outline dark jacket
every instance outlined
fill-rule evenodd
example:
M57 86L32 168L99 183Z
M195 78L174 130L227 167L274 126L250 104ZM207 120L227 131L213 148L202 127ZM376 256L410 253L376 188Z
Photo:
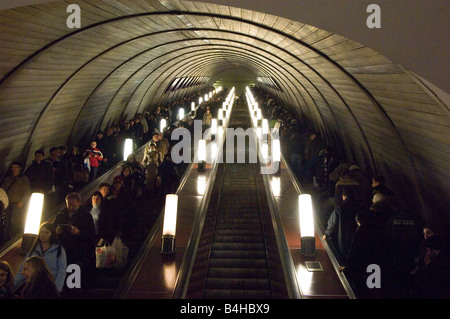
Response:
M42 192L46 194L51 190L53 186L55 181L55 177L51 166L47 161L43 161L39 164L34 160L31 165L26 169L25 173L28 177L30 181L31 192Z
M24 299L58 299L60 296L56 286L53 281L49 278L45 276L40 277L35 282L31 282L25 286L21 292L21 297Z
M357 227L355 216L361 211L361 207L357 201L351 197L347 197L341 204L336 207L330 216L325 234L327 236L333 237L333 236L337 238L339 252L344 259L349 251L352 239Z
M54 220L53 223L55 227L61 224L69 224L78 228L80 232L79 235L71 235L68 231L64 231L58 238L66 250L67 258L67 264L82 264L91 261L93 256L95 259L95 244L96 246L95 228L92 216L81 207L74 215L70 216L67 208L57 215Z

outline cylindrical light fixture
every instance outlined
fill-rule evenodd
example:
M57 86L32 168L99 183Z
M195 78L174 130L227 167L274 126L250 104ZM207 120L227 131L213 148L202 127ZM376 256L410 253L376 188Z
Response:
M269 129L268 120L266 119L262 119L262 133L263 135L267 135L269 133Z
M133 140L131 139L127 139L125 140L124 149L124 161L127 161L129 155L133 153Z
M178 195L172 194L167 194L166 197L164 215L161 253L166 254L171 254L175 252L176 225L177 220L178 200Z
M166 119L161 119L160 126L160 132L163 132L165 127L167 126L167 122Z
M204 171L205 169L206 163L206 140L202 139L198 141L198 170L200 171Z
M179 111L179 120L182 120L184 118L185 114L185 110L182 108L180 108Z
M33 193L30 200L29 204L27 217L25 227L24 234L28 234L37 235L39 232L40 225L44 200L44 194L40 193Z
M218 124L217 119L214 119L214 117L211 121L211 133L212 135L216 135L217 134Z
M199 105L203 103L203 99L201 96L199 99Z
M315 239L314 222L313 215L312 202L311 195L307 194L301 194L298 199L299 209L299 218L301 242L301 253L306 256L313 256L315 253Z
M272 141L272 161L275 162L280 162L281 160L281 148L280 141L279 139L275 139L273 140Z
M41 222L44 200L44 194L40 193L32 193L29 203L27 216L22 240L21 249L22 253L27 253L31 247L35 239L38 235Z

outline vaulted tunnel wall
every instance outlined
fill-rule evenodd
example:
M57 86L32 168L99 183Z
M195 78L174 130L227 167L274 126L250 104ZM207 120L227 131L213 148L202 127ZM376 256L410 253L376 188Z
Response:
M273 77L283 91L268 90L297 112L310 120L330 143L345 142L347 158L358 162L368 174L383 174L398 194L411 205L416 207L425 220L448 220L449 194L449 109L412 74L380 54L361 44L313 26L259 12L199 2L150 0L124 1L69 1L79 4L82 10L83 25L81 29L68 29L66 25L68 1L61 1L0 11L0 52L2 59L0 66L0 154L3 173L14 159L30 163L35 150L42 148L47 152L51 146L64 144L71 145L84 141L98 129L184 96L213 84L213 80L228 69L241 70L259 77ZM176 77L206 76L211 80L203 85L164 94L164 90Z

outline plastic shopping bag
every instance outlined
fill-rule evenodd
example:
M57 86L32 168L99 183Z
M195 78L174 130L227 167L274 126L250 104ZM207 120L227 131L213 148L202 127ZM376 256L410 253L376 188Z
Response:
M127 263L128 257L129 248L123 244L122 240L121 240L120 236L116 236L112 244L111 245L115 250L116 251L117 261L114 267L121 269L126 267Z
M96 268L101 269L106 269L111 268L117 264L117 256L115 248L111 246L108 242L103 242L105 243L101 246L97 246L96 249Z

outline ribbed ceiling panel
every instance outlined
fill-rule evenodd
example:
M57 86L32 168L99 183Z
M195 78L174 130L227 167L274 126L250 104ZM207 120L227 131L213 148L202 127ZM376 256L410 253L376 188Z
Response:
M198 2L151 0L128 1L124 0L98 1L61 1L0 11L0 156L4 172L12 160L30 161L35 150L62 144L72 145L91 137L96 130L177 99L213 84L213 80L229 70L242 70L242 74L274 78L282 91L269 90L300 115L312 122L328 142L338 144L350 159L359 163L367 172L384 174L404 198L414 199L413 205L420 207L425 218L435 217L448 206L449 191L449 108L444 105L406 70L369 48L338 35L298 22L258 12ZM164 93L165 89L177 77L208 76L212 81L200 86ZM66 28L67 6L72 3L80 4L83 28L77 30Z

